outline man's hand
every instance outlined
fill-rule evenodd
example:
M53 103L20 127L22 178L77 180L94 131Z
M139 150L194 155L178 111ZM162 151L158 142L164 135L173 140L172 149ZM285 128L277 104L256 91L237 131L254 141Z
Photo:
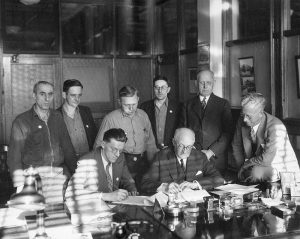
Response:
M245 161L245 162L240 169L238 173L238 180L242 181L243 180L244 180L243 176L243 172L247 169L253 165L251 163L247 163L247 161ZM249 180L248 178L247 180Z
M102 200L109 201L120 201L125 200L128 196L128 191L123 189L119 189L115 191L110 193L103 193L102 198L104 199Z
M173 193L175 194L181 192L181 188L180 188L179 184L178 184L174 182L173 182L169 184L168 187L168 193Z
M181 183L180 186L180 187L182 191L186 188L193 189L191 190L198 189L198 184L195 182L189 182L185 181Z
M210 149L206 150L201 150L201 152L203 152L206 156L209 161L211 157L215 155L214 154Z
M127 194L130 196L138 196L139 194L140 193L136 191L132 191Z

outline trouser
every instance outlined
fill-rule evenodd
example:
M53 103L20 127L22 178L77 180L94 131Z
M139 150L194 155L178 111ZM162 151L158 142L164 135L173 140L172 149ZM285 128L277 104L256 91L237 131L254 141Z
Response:
M130 173L134 180L138 191L140 191L140 187L143 175L145 174L149 166L149 165L146 154L147 153L137 154L124 153L126 161L126 163Z

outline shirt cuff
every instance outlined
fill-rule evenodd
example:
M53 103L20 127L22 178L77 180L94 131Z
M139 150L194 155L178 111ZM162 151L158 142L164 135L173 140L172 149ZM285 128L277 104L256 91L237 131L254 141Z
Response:
M196 183L198 186L198 190L202 190L202 186L200 184L197 180L194 180L193 183Z
M169 183L163 183L157 188L157 192L167 192L168 184Z

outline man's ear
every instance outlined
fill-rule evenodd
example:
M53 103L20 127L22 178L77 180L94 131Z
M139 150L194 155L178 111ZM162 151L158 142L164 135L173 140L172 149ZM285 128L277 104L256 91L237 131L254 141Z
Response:
M174 138L172 140L173 146L175 146L176 142Z
M36 93L33 93L33 99L36 100Z
M65 100L66 98L66 92L62 92L62 96Z
M121 99L120 98L116 101L118 101L119 106L121 106Z
M106 142L102 140L100 144L100 145L103 149L106 144Z

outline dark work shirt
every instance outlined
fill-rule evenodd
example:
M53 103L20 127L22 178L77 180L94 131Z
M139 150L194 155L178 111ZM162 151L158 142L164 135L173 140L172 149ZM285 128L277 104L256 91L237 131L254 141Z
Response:
M74 172L77 164L74 150L64 121L60 113L51 109L49 117L47 122L42 121L32 107L30 110L19 115L13 122L8 153L8 158L7 163L12 176L15 170L28 168L30 164L35 167L46 166L63 167L66 174L69 172Z

